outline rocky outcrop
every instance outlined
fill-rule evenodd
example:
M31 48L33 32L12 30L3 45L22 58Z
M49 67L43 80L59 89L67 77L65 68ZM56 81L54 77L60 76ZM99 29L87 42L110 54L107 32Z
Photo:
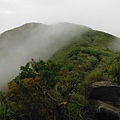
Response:
M106 101L114 103L119 102L120 94L120 86L119 86L115 84L113 84L109 81L99 81L101 82L96 82L91 85L91 89L90 96L91 99L99 100Z
M119 120L120 116L120 109L109 104L101 101L97 101L96 108L96 112L95 110L96 114L96 118L99 120Z
M96 82L91 85L90 98L91 100L92 98L94 108L95 108L95 115L97 119L98 120L120 120L120 109L116 107L120 107L119 102L120 98L120 86L116 84L114 84L109 81L99 81L101 82Z

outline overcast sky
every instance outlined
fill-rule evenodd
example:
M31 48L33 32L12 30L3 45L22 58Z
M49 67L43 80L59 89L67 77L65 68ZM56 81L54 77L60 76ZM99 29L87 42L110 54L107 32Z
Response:
M0 33L7 30L21 25L30 22L38 22L46 24L53 24L59 22L69 22L83 25L88 26L94 29L104 31L120 37L120 0L0 0Z

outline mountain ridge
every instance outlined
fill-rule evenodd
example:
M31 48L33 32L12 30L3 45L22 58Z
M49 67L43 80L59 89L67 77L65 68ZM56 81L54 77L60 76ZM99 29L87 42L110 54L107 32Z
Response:
M0 71L2 75L1 74L0 80L5 79L2 81L11 81L8 79L13 79L12 75L13 76L15 76L19 71L19 67L24 64L32 58L39 59L47 60L53 56L56 52L61 50L62 49L67 45L69 45L72 41L74 44L74 40L80 40L80 42L84 42L81 44L86 44L86 45L90 44L95 46L98 47L102 47L110 49L109 47L109 43L113 43L111 42L117 38L107 33L92 30L91 28L81 25L69 23L65 22L66 23L60 23L48 25L40 23L27 23L21 26L5 32L1 34L0 35L0 55L1 59L0 66L1 66ZM8 77L3 73L8 73L10 77ZM87 41L83 41L84 37L87 38ZM13 69L11 70L7 69L9 68ZM0 89L2 87L2 83L1 82L1 86ZM82 40L81 36L83 36ZM94 40L94 41L91 40L95 39Z
M120 67L119 63L120 57L120 52L113 51L110 46L117 39L116 37L106 33L93 30L89 28L77 25L66 23L61 23L54 25L47 26L42 24L30 24L28 23L21 27L17 28L17 32L13 30L9 31L7 37L1 41L0 48L1 49L0 54L1 59L0 64L1 68L0 71L2 78L0 78L1 84L0 88L5 87L8 82L8 89L4 93L0 91L0 119L9 119L7 120L15 119L24 120L28 119L35 120L46 120L50 119L59 120L91 120L96 119L94 107L89 98L90 88L91 84L97 81L106 80L118 84L120 83L119 77ZM20 72L18 69L20 66ZM118 102L118 108L120 105ZM3 114L3 108L5 112Z
M68 24L64 23L64 24L51 25L47 25L39 23L28 23L21 26L11 30L7 31L0 35L0 54L1 60L0 64L1 68L0 71L2 75L1 74L0 80L6 81L7 78L7 81L14 78L11 76L15 76L19 71L19 67L24 64L32 58L46 60L50 58L53 54L71 41L76 35L81 34L86 31L90 29L88 28L86 28L72 24ZM7 73L8 73L10 77L8 77L4 74ZM3 83L1 82L0 89L3 85ZM7 69L10 68L11 68L11 70Z

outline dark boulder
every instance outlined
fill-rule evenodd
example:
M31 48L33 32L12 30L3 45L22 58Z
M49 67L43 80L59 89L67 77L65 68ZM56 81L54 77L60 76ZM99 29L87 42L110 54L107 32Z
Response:
M91 85L90 97L89 95L90 99L100 100L102 101L106 101L110 102L115 103L119 102L120 94L120 86L115 84L113 84L109 81L99 81L101 82L96 82Z
M95 113L96 118L99 120L119 120L120 118L120 109L113 106L107 103L101 101L97 101Z

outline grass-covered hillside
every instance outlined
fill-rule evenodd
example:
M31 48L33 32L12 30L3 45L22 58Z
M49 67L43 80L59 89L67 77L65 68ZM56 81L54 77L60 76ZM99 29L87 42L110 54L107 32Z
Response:
M89 28L81 25L72 24L68 23L60 23L49 25L38 23L28 23L21 26L5 32L1 34L0 35L0 74L0 79L1 83L0 86L0 90L4 90L6 88L6 84L12 79L19 73L19 69L18 68L22 65L26 64L31 58L37 59L47 60L54 54L63 47L70 43L73 39L73 38L86 32L92 29Z
M120 59L120 53L110 50L110 45L116 38L113 36L102 32L90 30L83 34L77 35L73 38L72 42L64 47L55 54L47 61L40 60L36 61L33 59L24 66L19 67L21 71L15 79L8 83L8 91L4 93L1 91L0 98L0 119L3 120L93 120L94 116L94 112L92 107L89 101L89 88L92 83L96 81L107 79L111 79L115 82L119 83L120 67L119 61ZM115 70L117 66L117 71Z

